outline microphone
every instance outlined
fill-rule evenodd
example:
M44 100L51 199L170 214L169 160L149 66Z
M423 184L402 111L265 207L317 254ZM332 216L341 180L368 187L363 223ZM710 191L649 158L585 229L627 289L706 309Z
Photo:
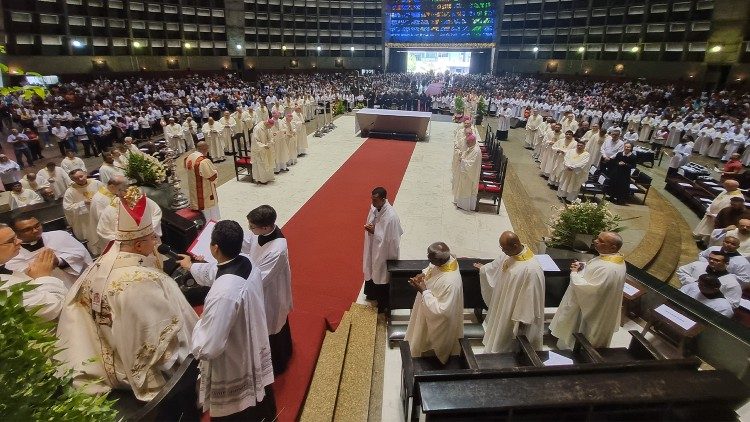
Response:
M177 261L181 260L182 258L177 253L173 251L169 245L163 243L158 246L157 251L161 254L166 256Z

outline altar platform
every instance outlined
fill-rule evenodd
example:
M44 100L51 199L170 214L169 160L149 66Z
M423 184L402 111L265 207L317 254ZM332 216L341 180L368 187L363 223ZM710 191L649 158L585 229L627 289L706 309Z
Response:
M356 111L355 128L355 133L359 133L361 137L381 138L392 139L418 141L428 140L429 136L430 120L433 113L427 112L365 108Z

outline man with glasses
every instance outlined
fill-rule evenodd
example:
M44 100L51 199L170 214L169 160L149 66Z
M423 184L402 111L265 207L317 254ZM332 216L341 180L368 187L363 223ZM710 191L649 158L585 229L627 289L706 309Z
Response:
M51 250L54 255L54 264L53 275L64 282L66 288L70 288L86 267L93 262L92 258L85 246L66 231L58 230L44 232L41 222L35 217L29 214L21 214L11 219L9 226L13 230L20 241L19 253L7 262L6 267L14 271L21 271L32 263L42 251Z
M0 225L0 289L8 289L12 286L30 280L30 285L35 286L32 290L23 293L23 304L26 309L31 310L37 307L36 315L46 321L56 321L59 315L68 290L64 285L63 281L50 275L55 267L55 256L51 249L45 248L40 249L34 259L28 261L26 266L19 267L18 271L12 271L4 265L16 256L21 248L21 242L12 229L5 225Z

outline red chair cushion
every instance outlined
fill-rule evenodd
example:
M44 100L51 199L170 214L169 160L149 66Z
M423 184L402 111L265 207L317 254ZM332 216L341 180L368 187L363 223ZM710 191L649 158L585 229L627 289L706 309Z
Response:
M485 184L484 187L484 191L490 193L500 193L502 188L501 186L492 184Z
M240 165L252 165L251 158L249 157L240 157L235 159L235 164Z
M482 169L485 170L490 169L490 170L494 168L494 165L491 163L483 163L482 165Z

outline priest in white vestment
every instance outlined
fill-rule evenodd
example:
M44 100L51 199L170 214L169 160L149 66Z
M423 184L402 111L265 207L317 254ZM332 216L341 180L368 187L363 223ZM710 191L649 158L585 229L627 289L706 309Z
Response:
M480 283L482 296L488 307L488 314L483 342L485 346L484 353L502 353L516 351L517 347L515 340L518 335L525 335L535 350L541 350L544 324L545 277L541 266L531 250L523 244L515 233L508 231L501 234L499 241L502 252L501 256L487 264L473 264L479 271Z
M556 188L560 182L560 178L565 167L564 164L564 159L565 155L568 151L576 149L576 144L572 131L566 131L564 137L551 146L553 156L552 161L552 166L548 180L548 186Z
M576 143L576 149L567 150L563 158L563 169L560 177L557 195L559 199L569 202L576 200L583 184L588 179L588 172L586 171L590 161L590 154L586 150L586 144L584 140L579 139Z
M113 201L120 196L122 196L129 185L127 179L122 176L115 176L109 180L106 186L101 186L97 192L93 195L89 209L90 224L93 229L92 238L89 239L87 245L90 251L97 255L101 253L110 239L103 239L98 233L98 226L101 214L107 207L114 206L117 210L116 203ZM116 231L116 220L114 226L109 230Z
M187 147L187 151L192 151L195 147L195 139L196 141L198 131L197 124L192 118L193 117L188 116L182 124L181 127L183 140Z
M66 219L76 238L81 241L88 240L95 240L94 235L96 228L91 222L89 213L90 209L91 201L94 195L103 185L99 181L87 178L87 174L81 170L75 170L71 176L72 182L66 191L63 198L63 208Z
M27 282L35 288L23 293L23 306L30 311L37 308L36 315L45 321L55 321L59 316L68 290L65 286L63 281L51 275L55 269L55 255L53 251L47 248L42 248L36 256L23 267L13 271L6 267L6 263L13 259L20 253L21 241L8 226L0 225L0 289L7 289L20 283Z
M541 141L541 145L539 153L540 161L540 172L543 177L549 177L554 167L554 162L556 154L552 147L563 140L565 136L561 130L561 125L557 123L551 123L551 130L548 130Z
M99 179L101 183L106 185L110 178L117 176L125 176L125 172L120 168L114 165L114 158L111 152L102 152L103 163L99 169Z
M251 146L250 151L252 163L252 175L255 182L261 184L265 184L275 179L274 173L275 169L275 151L273 147L274 142L272 129L274 122L269 119L256 125L251 136Z
M714 228L715 217L722 209L729 206L732 197L745 197L739 188L739 182L733 179L728 179L723 182L724 190L719 193L712 201L709 205L703 217L693 231L694 236L699 240L707 242Z
M299 124L293 119L293 115L289 112L284 118L283 122L280 122L280 130L281 140L286 143L287 155L288 158L286 164L289 166L296 164L298 160L297 157L297 133L300 129Z
M202 212L207 221L218 221L221 219L218 204L217 185L218 171L207 155L209 146L202 140L196 146L196 150L186 157L184 161L185 168L187 172L187 184L190 200L190 208Z
M223 150L225 154L230 151L233 151L233 146L232 137L235 133L235 128L237 124L234 118L231 117L229 111L225 111L222 118L218 121L221 127L220 137Z
M225 156L224 149L221 137L222 130L222 125L214 121L213 117L209 117L207 123L203 124L202 129L202 133L209 148L206 155L210 154L211 159L216 162L220 162L225 160Z
M682 286L693 283L696 283L702 274L709 274L718 277L721 283L720 290L734 308L739 308L742 297L742 287L738 280L736 275L732 274L728 271L729 257L721 251L714 251L709 254L707 261L700 260L678 267L675 273L679 280Z
M452 156L451 173L452 192L455 197L457 190L459 178L459 167L462 155L466 149L466 137L472 134L471 127L463 127L463 131L457 131L454 138L454 144Z
M364 227L365 231L363 257L363 270L365 282L364 293L369 300L378 302L379 313L388 310L389 290L386 261L390 259L399 259L400 239L403 232L398 215L387 199L387 191L381 187L377 187L372 191L371 198L372 203Z
M270 387L274 380L264 301L264 288L259 265L252 263L248 257L240 254L243 240L243 230L237 222L229 220L217 222L211 234L210 252L218 264L190 264L190 258L185 256L180 265L194 272L210 274L209 278L198 277L196 281L211 287L205 301L203 312L192 333L191 350L193 355L201 361L200 369L201 373L199 401L212 418L230 417L227 420L246 421L276 420L276 410L273 392ZM192 268L198 266L197 272Z
M10 209L12 210L44 202L40 195L31 189L24 189L20 182L16 182L12 187L10 194Z
M621 308L626 272L625 260L619 252L622 245L622 239L618 234L611 232L601 232L594 241L594 245L599 255L586 263L574 262L571 266L571 280L550 325L550 331L558 340L558 348L569 349L574 346L574 333L582 333L594 347L608 347L614 333L619 329L621 313Z
M182 154L185 150L184 141L183 130L182 126L176 123L174 118L169 118L168 124L164 128L164 135L166 139L168 146L178 155Z
M37 173L31 172L22 177L19 181L24 190L30 190L39 193L39 190L44 187L49 186L49 183L45 180L43 176L39 176Z
M273 119L272 117L273 124L269 131L274 142L272 144L274 150L275 164L275 168L274 173L276 174L289 171L287 163L289 160L289 151L285 136L282 132L281 123L278 119L278 113L273 111Z
M73 370L74 386L91 394L106 394L112 389L131 389L138 400L148 402L157 395L191 352L191 335L198 318L175 281L161 271L161 263L154 254L157 238L154 234L150 216L146 211L146 199L144 195L133 204L121 202L116 242L85 271L70 290L61 314L57 332L58 346L61 350L57 357L64 370Z
M528 119L525 127L526 131L525 133L524 148L529 149L534 149L534 143L537 138L537 132L544 118L539 114L537 109L534 109Z
M306 155L308 146L307 136L307 132L305 124L305 119L302 106L296 106L293 114L293 118L297 121L299 128L297 132L297 152L298 156L302 156Z
M412 357L419 357L433 354L442 364L446 364L451 355L456 356L460 354L461 347L459 341L463 336L463 305L464 305L462 280L457 260L450 253L448 246L442 242L437 242L430 245L427 252L427 257L430 263L421 273L409 280L410 284L418 290L411 313L404 340L408 342Z
M53 276L63 281L66 290L71 287L86 267L94 261L85 246L66 231L58 230L44 232L42 225L38 219L30 214L22 214L11 218L10 225L21 242L21 247L17 254L5 264L6 268L13 271L22 271L28 267L43 250L51 250L55 256L55 267L52 272Z
M70 172L77 170L82 170L87 173L87 170L85 164L81 158L75 156L75 151L68 149L66 152L66 156L62 160L60 166L65 173L70 177Z
M41 180L43 184L47 184L54 190L56 200L64 195L65 191L70 184L71 180L67 173L60 167L55 165L53 162L48 162L46 166L37 172L37 181Z
M478 187L481 171L482 157L480 149L473 134L466 136L466 149L461 153L458 165L456 188L454 194L454 202L458 208L468 211L474 211L476 207Z

